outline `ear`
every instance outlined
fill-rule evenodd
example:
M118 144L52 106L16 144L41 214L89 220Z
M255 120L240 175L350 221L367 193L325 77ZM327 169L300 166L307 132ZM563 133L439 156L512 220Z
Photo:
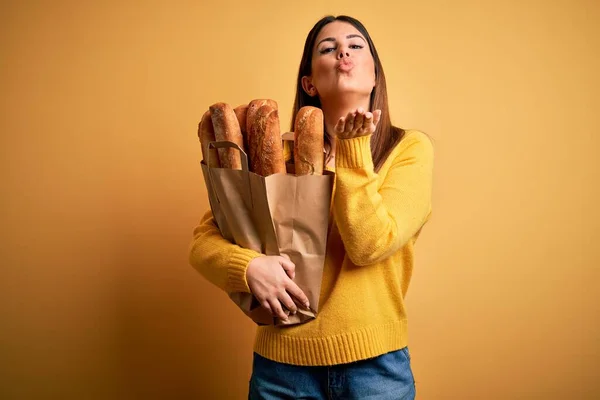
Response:
M301 80L302 87L307 94L312 97L318 95L317 89L316 88L312 83L312 78L308 76L303 76Z

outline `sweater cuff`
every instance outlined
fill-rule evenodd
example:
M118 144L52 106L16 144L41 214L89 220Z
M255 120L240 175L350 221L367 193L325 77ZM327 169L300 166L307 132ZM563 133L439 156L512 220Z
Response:
M336 143L336 168L365 168L373 165L370 144L372 134L349 139L338 139Z
M228 280L229 292L233 293L237 292L252 293L248 285L246 277L246 272L248 265L252 260L260 255L260 254L252 250L241 248L232 254L229 260L228 273Z

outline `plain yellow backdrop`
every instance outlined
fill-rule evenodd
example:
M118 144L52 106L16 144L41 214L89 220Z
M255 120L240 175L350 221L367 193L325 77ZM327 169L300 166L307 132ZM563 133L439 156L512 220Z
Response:
M365 23L376 44L386 72L393 123L422 130L434 138L436 153L433 216L417 243L416 270L408 296L410 343L419 399L590 399L599 397L599 290L600 76L600 4L596 1L378 1L222 2L168 1L3 1L0 7L0 153L1 157L0 398L12 399L245 399L250 371L254 326L229 300L188 265L187 252L193 228L208 206L195 127L209 105L222 100L235 106L256 98L274 98L280 105L283 132L289 128L296 75L306 33L323 14L351 14Z

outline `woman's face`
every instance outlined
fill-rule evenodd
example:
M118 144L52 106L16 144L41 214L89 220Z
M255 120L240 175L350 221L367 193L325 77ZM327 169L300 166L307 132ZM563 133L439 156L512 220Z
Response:
M368 43L361 33L352 24L341 21L335 21L324 26L319 33L313 50L312 65L312 76L305 78L311 84L307 86L313 89L312 93L308 90L309 95L317 95L322 99L349 94L369 96L375 85L375 74L374 61Z

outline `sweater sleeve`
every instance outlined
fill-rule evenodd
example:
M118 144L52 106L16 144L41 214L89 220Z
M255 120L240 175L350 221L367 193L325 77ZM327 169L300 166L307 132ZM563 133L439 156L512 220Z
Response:
M189 251L189 263L210 282L228 293L239 292L251 293L246 278L246 270L250 260L262 255L252 250L245 249L223 238L214 220L212 212L208 210L193 232L193 239Z
M431 206L433 158L433 147L428 137L421 132L413 131L417 133L404 137L390 155L392 163L379 187L379 176L374 171L370 145L371 135L350 139L338 140L336 150L336 190L334 200L334 216L348 256L355 265L363 266L379 262L390 256L404 246L418 233L429 217Z

